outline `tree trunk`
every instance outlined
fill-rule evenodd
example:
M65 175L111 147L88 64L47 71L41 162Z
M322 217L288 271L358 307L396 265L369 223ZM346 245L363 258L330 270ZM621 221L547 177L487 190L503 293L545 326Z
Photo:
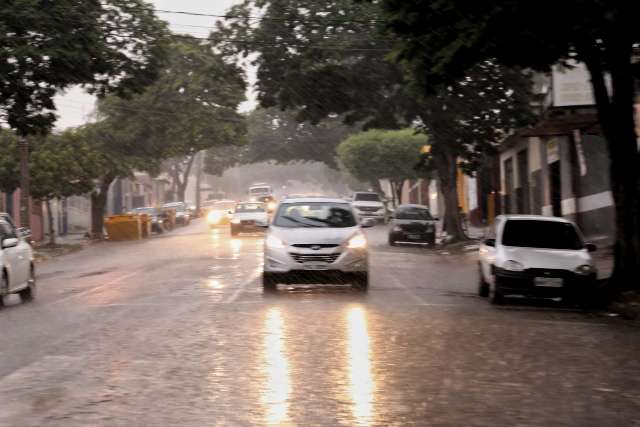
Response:
M396 202L396 207L402 204L402 191L404 184L405 180L402 180L398 182L394 181L391 181L391 185L394 193L394 199Z
M97 239L102 239L104 236L104 216L107 203L108 192L110 185L115 178L113 177L105 177L98 188L91 193L91 198L92 238Z
M467 238L462 228L461 219L459 213L457 183L457 160L454 154L444 152L445 147L434 154L436 168L444 200L445 210L444 215L440 216L443 218L443 229L447 234L450 242L454 242L464 240Z
M55 235L54 224L53 213L51 209L50 199L46 199L45 202L46 206L48 223L49 233L49 244L53 247L56 243L56 239Z
M30 207L30 182L29 159L29 144L27 139L23 137L19 144L20 166L20 226L23 227L30 228L31 211Z
M178 180L177 185L177 189L178 201L183 202L185 201L185 197L186 189L188 185L190 173L197 153L190 156L186 166L185 170L182 175L182 178Z
M589 69L600 122L606 137L610 161L610 179L615 206L616 238L614 253L614 269L610 283L614 291L634 287L640 287L637 279L640 275L640 176L637 168L640 163L634 117L634 82L631 64L631 44L619 43L613 46L613 41L609 47L613 93L609 96L604 77L604 71L596 54L585 61Z
M201 184L203 169L204 153L200 153L198 163L196 174L196 198L195 202L196 206L196 212L199 214L201 207Z

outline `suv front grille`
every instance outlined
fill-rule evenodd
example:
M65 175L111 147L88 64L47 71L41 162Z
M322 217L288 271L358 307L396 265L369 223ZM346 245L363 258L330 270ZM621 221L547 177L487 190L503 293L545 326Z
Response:
M309 254L289 253L295 261L299 263L312 262L317 263L317 262L330 264L336 261L340 255L339 253L329 254Z
M334 248L340 246L337 244L293 244L292 247L303 248L316 248L321 249L330 248Z
M378 207L357 207L358 210L365 212L375 212L377 211L381 209Z

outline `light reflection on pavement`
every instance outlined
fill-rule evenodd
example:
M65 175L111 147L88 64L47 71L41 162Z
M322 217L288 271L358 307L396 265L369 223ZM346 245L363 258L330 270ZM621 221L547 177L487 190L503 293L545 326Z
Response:
M497 309L476 296L476 260L473 254L443 256L435 250L387 246L384 226L367 231L371 245L371 288L365 293L346 287L282 286L275 292L263 292L260 280L264 244L262 235L231 237L227 226L210 230L203 221L145 241L94 245L79 253L38 265L39 291L35 302L22 305L16 297L6 299L8 307L0 311L0 426L247 426L343 426L578 425L583 426L640 425L640 343L638 329L619 321L553 305L514 303Z
M286 352L285 326L281 311L276 308L270 308L266 315L265 322L263 364L266 378L262 402L265 407L265 421L267 425L279 425L288 424L289 399L291 390L289 363Z
M347 315L348 334L347 338L349 367L348 365L350 388L350 396L353 406L352 411L358 425L368 426L373 420L374 410L374 401L375 383L372 374L371 347L367 324L366 314L363 308L359 306L350 308Z

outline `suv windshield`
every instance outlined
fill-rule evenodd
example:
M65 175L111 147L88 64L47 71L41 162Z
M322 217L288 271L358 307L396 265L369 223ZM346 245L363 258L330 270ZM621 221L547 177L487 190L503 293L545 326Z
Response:
M379 202L380 198L378 194L374 193L356 193L354 197L354 201L368 201Z
M345 203L322 202L282 203L272 224L278 227L294 228L305 227L336 228L342 228L353 227L357 225L356 219L349 205Z
M243 203L237 205L235 211L235 213L254 213L263 212L265 211L264 206L264 204L260 203Z
M395 219L406 220L416 220L429 221L433 220L433 219L428 209L417 207L401 207L397 209Z
M538 248L578 250L583 248L584 246L574 226L570 223L550 221L526 220L509 220L505 225L502 238L502 244L508 246Z
M258 187L254 188L251 188L250 190L250 194L254 195L265 194L269 194L272 192L271 191L270 187Z

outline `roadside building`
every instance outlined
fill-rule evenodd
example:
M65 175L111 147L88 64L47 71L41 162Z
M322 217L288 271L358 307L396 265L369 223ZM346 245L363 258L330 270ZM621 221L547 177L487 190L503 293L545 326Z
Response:
M615 213L609 178L609 162L606 142L599 124L595 108L588 74L584 67L578 65L570 70L556 68L552 70L549 102L542 119L533 127L521 130L508 137L500 147L499 156L501 211L505 213L540 214L566 217L576 221L590 239L612 239L615 231Z

